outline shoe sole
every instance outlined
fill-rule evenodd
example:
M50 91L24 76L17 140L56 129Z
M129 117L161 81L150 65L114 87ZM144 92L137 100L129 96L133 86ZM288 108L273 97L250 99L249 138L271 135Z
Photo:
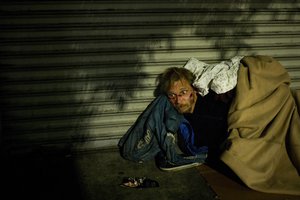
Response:
M202 165L204 163L190 163L192 164L178 166L174 167L166 168L161 167L159 168L163 171L178 171L191 168Z

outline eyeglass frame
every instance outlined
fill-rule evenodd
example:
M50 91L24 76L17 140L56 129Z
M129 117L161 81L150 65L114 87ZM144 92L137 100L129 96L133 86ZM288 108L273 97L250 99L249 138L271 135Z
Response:
M183 97L187 96L190 90L188 89L184 89L182 90L181 90L179 94L171 93L169 92L167 93L167 97L171 100L175 100L176 97L178 100L178 97Z

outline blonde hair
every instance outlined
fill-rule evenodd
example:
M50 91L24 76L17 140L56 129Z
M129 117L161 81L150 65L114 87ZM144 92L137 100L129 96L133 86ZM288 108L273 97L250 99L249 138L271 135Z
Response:
M164 94L168 93L167 92L174 83L175 82L180 80L184 80L188 81L191 85L192 86L193 81L194 83L195 78L194 74L188 70L184 68L175 67L171 67L167 69L162 73L158 76L156 80L159 93Z

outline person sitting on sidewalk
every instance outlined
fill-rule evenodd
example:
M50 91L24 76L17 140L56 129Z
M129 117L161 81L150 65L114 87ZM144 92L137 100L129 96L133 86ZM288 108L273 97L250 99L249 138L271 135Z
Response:
M157 97L146 109L140 116L135 123L120 140L119 145L121 151L121 155L126 159L140 162L155 157L159 168L166 171L183 169L199 165L205 162L212 162L218 159L219 154L221 153L223 144L228 135L227 132L227 122L226 118L232 96L232 91L219 95L212 91L204 96L199 95L198 91L192 85L195 80L195 75L186 68L172 67L165 70L158 78L158 86L155 92ZM177 144L175 144L175 136L177 132ZM178 148L183 155L178 155Z

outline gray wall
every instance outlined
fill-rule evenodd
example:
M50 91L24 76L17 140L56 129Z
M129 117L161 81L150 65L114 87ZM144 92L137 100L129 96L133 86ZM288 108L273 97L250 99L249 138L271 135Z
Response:
M300 88L300 5L298 1L257 1L176 0L172 1L156 0L149 1L143 0L119 1L103 1L5 1L0 4L1 16L0 20L1 28L0 36L1 66L1 116L2 120L1 141L3 149L11 151L24 151L46 147L61 147L82 150L102 148L116 146L118 140L127 130L153 98L156 76L169 66L182 66L191 56L208 63L214 63L239 55L261 54L275 57L284 65L291 75L293 88Z

